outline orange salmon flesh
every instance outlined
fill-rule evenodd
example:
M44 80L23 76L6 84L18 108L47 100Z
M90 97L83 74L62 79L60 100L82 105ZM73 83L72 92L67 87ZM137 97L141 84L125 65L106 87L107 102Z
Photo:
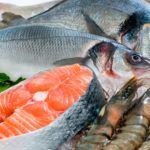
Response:
M43 127L54 121L58 117L70 107L77 101L78 101L81 96L85 94L93 77L92 71L86 67L77 64L73 65L60 67L42 72L36 75L22 83L0 94L0 139L19 135L33 131Z

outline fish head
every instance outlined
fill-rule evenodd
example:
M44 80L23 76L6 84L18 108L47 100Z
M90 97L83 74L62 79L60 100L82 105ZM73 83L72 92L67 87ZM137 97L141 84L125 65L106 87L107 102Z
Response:
M123 45L115 42L104 42L106 41L98 43L90 49L88 53L89 57L93 60L93 63L96 67L98 71L96 73L103 87L109 94L109 95L114 94L118 88L128 80L133 77L142 78L144 75L144 77L148 77L150 72L150 59L141 55L141 54L131 49L130 49Z
M113 78L123 77L126 75L123 73L132 72L132 74L136 76L137 74L139 77L139 72L143 73L146 72L150 71L150 59L146 57L143 56L139 53L120 44L111 42L100 42L92 47L88 52L88 55L92 60L94 64L100 72Z
M116 70L120 77L125 77L123 76L128 75L130 76L131 74L138 77L142 77L145 74L149 74L150 72L150 59L146 57L145 57L139 53L135 52L137 51L129 50L129 48L126 52L124 51L120 52L119 50L114 54L113 61L114 61L113 64L112 68L114 68L111 70Z

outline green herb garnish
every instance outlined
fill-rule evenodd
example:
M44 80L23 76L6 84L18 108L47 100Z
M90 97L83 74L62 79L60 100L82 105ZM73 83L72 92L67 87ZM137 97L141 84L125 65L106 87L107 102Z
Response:
M8 75L4 73L0 73L0 92L4 91L13 86L24 80L26 79L22 77L19 77L16 81L12 81Z

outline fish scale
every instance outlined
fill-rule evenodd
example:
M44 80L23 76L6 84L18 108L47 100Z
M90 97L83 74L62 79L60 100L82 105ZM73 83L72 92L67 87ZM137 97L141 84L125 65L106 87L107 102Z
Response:
M22 21L16 23L12 23L12 25L30 24L41 25L49 26L54 27L61 27L70 29L74 29L79 31L83 31L91 33L91 31L88 27L89 23L83 16L83 12L90 16L93 21L103 30L106 35L110 35L111 38L113 38L117 39L120 26L128 17L130 15L135 12L142 12L143 17L139 17L139 21L143 22L143 18L144 18L146 22L149 22L150 18L147 14L149 13L149 9L148 4L143 2L145 1L128 0L128 1L124 0L120 1L121 0L115 0L111 1L107 0L76 0L68 0L59 5L40 14L30 18L28 20ZM98 34L95 31L94 34Z
M139 69L142 68L148 72L149 63L150 61L146 58L142 58L143 63L139 61L137 65L131 63L132 61L130 56L126 63L125 53L132 57L132 54L139 55L138 57L142 57L137 53L113 40L83 32L76 31L62 28L53 28L41 26L21 26L19 27L13 27L1 30L0 33L0 51L1 49L0 57L0 72L4 72L8 74L12 79L16 79L21 76L26 78L30 77L34 74L47 69L52 68L58 65L66 65L71 63L79 63L90 67L98 76L98 69L101 74L100 78L101 78L102 83L105 78L105 71L110 78L109 79L116 77L115 75L121 74L125 75L133 74L133 71L143 72L144 71ZM102 45L106 45L105 51L100 51ZM99 50L99 51L94 52L95 45ZM70 59L67 63L63 62L64 59ZM116 73L113 72L113 69L116 70ZM130 72L125 70L130 70Z
M87 47L93 46L92 42L94 43L97 41L105 40L111 41L102 37L95 36L90 34L77 32L72 30L66 30L58 28L51 28L39 26L30 26L28 27L23 27L11 28L5 29L0 31L0 48L1 52L0 57L0 66L1 70L0 71L3 72L10 74L11 78L16 78L19 76L29 77L35 73L36 73L45 69L47 69L53 66L54 61L66 58L77 57L84 55L84 51L82 48L87 45ZM86 47L85 50L86 52Z

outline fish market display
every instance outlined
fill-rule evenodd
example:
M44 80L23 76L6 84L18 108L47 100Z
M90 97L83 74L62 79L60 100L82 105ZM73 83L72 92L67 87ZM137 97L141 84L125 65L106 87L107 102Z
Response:
M0 9L2 20L0 24L0 91L4 91L0 95L0 150L139 150L150 150L150 105L150 91L149 87L150 75L150 46L149 42L150 36L150 4L144 0L54 0L54 1L29 7L22 7L0 4Z
M13 142L13 148L16 150L20 150L23 143L24 147L24 150L31 150L35 149L40 150L51 149L55 149L61 144L74 135L93 120L97 117L98 113L101 108L105 103L104 95L101 87L95 76L91 70L85 67L76 64L70 66L60 67L40 73L36 75L22 83L0 94L0 138L4 140L0 140L0 149L11 150L12 146L11 145Z
M129 108L131 104L132 99L135 97L137 90L142 84L142 82L141 81L136 79L137 78L133 78L127 82L115 95L113 95L107 104L105 110L104 114L100 119L99 123L93 125L89 131L88 131L87 135L82 138L79 143L76 147L75 149L78 150L99 150L105 145L109 142L109 140L112 136L118 124L123 116L123 115ZM111 149L114 150L116 149Z

